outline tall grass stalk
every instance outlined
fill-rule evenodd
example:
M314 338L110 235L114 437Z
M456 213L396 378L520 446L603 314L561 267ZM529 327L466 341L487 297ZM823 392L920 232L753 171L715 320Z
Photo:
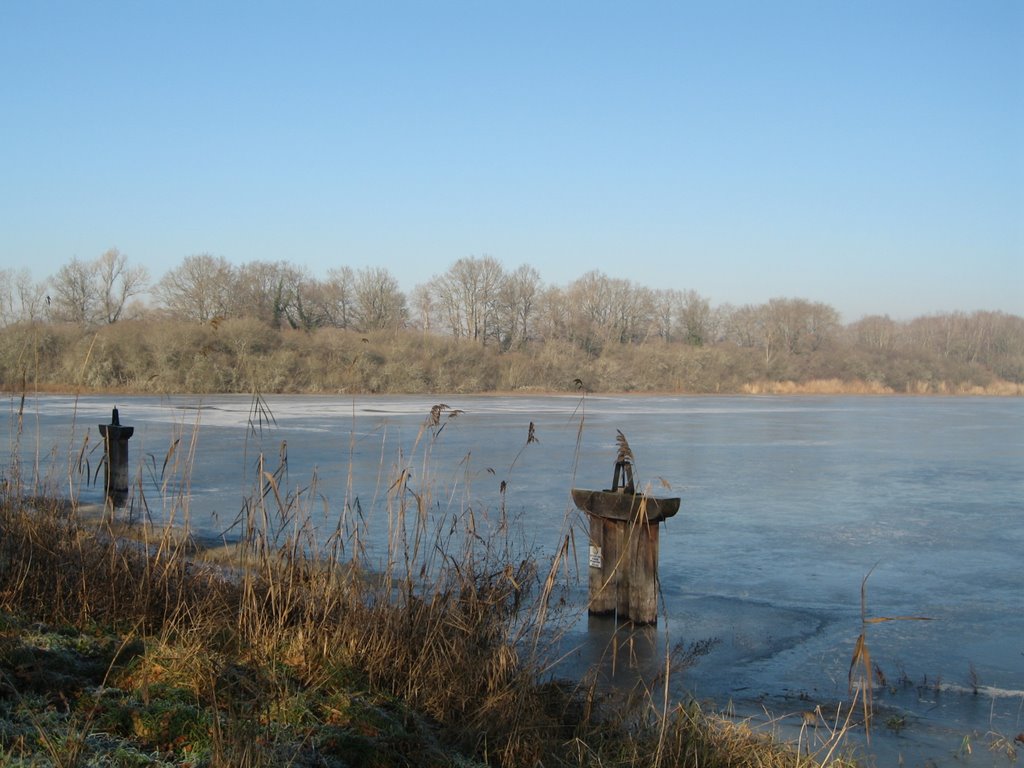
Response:
M910 616L876 617L868 616L867 601L867 581L877 564L868 571L861 582L861 631L856 639L848 673L848 682L851 693L855 694L854 701L859 696L862 708L866 738L869 745L873 712L874 670L868 640L868 628L872 625L895 621L930 621L931 617L921 616Z

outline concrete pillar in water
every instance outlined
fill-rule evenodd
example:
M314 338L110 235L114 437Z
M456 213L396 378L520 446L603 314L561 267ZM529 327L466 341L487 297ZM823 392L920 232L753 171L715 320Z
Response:
M99 430L105 441L105 488L106 498L112 507L123 506L127 500L129 487L129 458L128 441L133 434L135 428L120 425L118 408L114 407L112 413L111 424L99 424Z

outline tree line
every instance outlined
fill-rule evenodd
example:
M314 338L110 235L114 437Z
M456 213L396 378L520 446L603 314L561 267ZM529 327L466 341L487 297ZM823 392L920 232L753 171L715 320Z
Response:
M72 259L46 281L35 283L26 269L0 269L0 377L8 390L35 378L42 386L128 388L144 391L248 391L255 386L277 391L484 391L530 387L558 391L578 380L603 391L747 391L767 383L828 381L880 391L978 391L1007 383L1016 392L1024 382L1024 318L999 312L954 312L902 321L873 315L843 326L838 312L828 304L800 298L776 298L760 305L714 305L694 290L653 288L591 270L565 286L546 285L531 265L508 269L492 256L462 258L406 295L388 269L337 267L320 279L287 262L252 261L238 266L206 253L190 256L156 280L115 248L92 260Z

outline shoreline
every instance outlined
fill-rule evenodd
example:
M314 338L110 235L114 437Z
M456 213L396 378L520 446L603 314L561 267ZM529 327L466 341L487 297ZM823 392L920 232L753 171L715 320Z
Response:
M435 396L477 396L512 397L557 396L667 397L822 396L981 397L1024 397L1024 385L1002 380L987 386L956 386L946 382L931 383L921 382L910 391L900 391L871 382L830 379L815 379L804 382L784 381L767 381L751 382L736 390L712 392L698 392L668 389L636 390L555 390L537 387L522 387L515 389L454 392L450 391L426 392L389 391L383 392L355 392L316 390L292 391L258 391L259 396L334 396L338 397ZM135 387L91 387L38 386L25 390L3 389L4 394L10 396L33 394L77 396L111 395L180 397L187 396L253 395L251 391L171 391L157 392Z

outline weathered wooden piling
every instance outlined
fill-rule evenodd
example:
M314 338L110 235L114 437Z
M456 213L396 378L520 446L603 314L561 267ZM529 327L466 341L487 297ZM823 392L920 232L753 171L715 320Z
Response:
M107 503L116 508L124 505L128 497L129 483L129 458L128 441L133 435L134 427L120 425L118 408L112 410L111 424L99 424L99 430L105 441L105 490Z
M631 456L621 450L615 465L612 488L608 490L572 489L572 497L577 507L588 514L590 524L589 575L590 615L613 615L636 624L654 624L657 620L658 557L660 523L678 512L680 498L660 498L636 493L633 481Z

